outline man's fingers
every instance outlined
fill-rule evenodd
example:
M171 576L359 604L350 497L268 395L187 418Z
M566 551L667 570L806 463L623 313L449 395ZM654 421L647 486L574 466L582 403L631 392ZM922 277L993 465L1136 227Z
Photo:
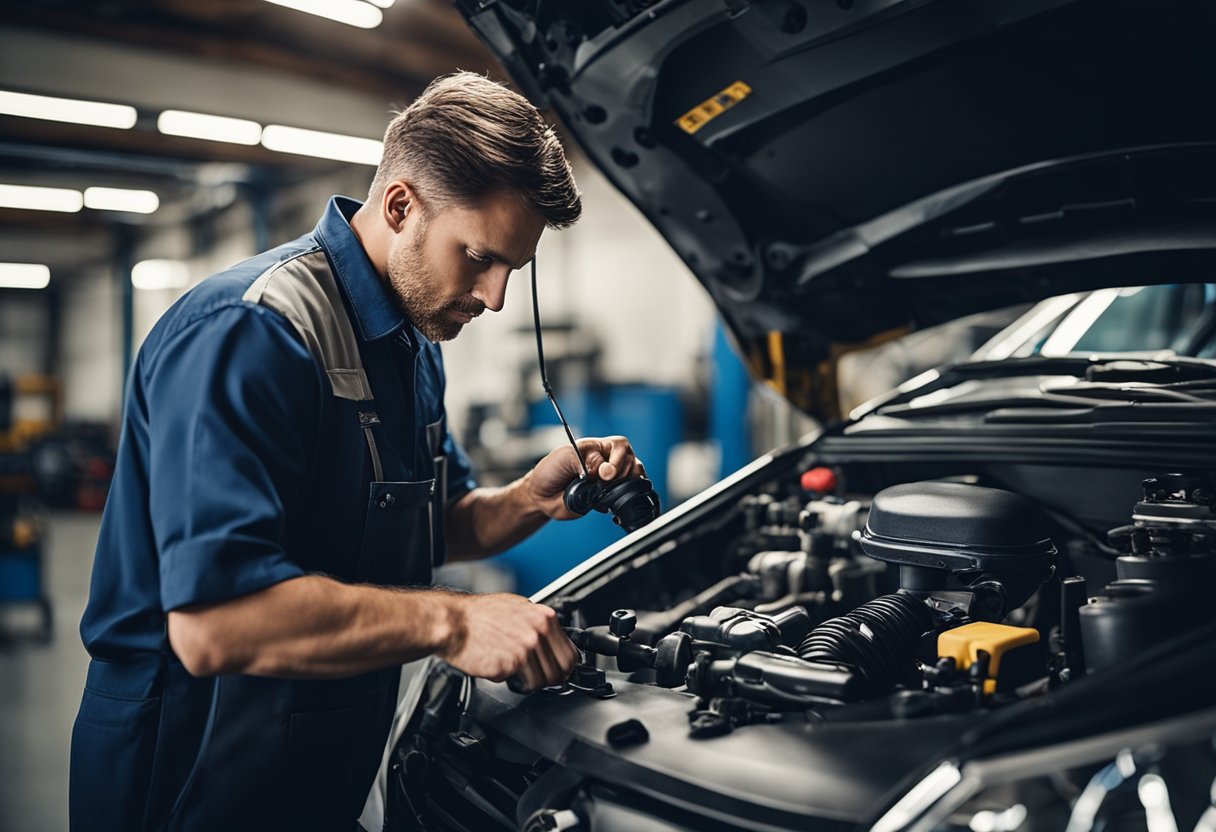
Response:
M546 674L541 661L538 649L533 649L529 654L524 666L520 670L519 675L522 679L525 688L530 691L538 689L547 685L545 681Z
M527 686L532 690L562 683L568 678L577 657L575 649L551 609L542 605L536 605L532 611L541 614L541 618L532 618L536 639L528 651L521 674Z
M599 469L606 460L601 451L599 444L596 440L585 440L580 445L580 451L583 456L583 461L586 466L588 471L598 472Z
M608 465L612 467L612 472L604 472L606 479L613 479L621 473L628 473L632 468L634 454L631 444L622 436L614 436L604 440L609 444Z
M543 673L543 679L542 686L557 685L564 681L570 673L563 667L563 663L558 655L560 645L551 634L547 638L542 638L537 650L540 666ZM561 638L565 638L564 633Z
M572 671L579 657L578 651L555 616L551 622L552 637L549 643L553 646L556 661L563 681Z
M568 678L573 668L574 659L560 643L547 638L542 638L535 648L529 652L527 659L515 675L527 690L536 690L541 688L560 684ZM562 634L561 638L568 643L568 639Z
M579 653L554 614L549 619L548 638L544 639L544 643L553 661L554 675L550 684L557 684L566 680L569 676L578 660Z
M591 455L596 451L589 451L584 443L580 443L579 452L582 456L582 462L574 453L574 449L568 445L564 446L564 450L567 451L566 458L570 459L578 473L582 474L582 465L586 464L589 470L595 470L597 463L594 466L591 462Z
M588 471L594 472L599 479L607 481L636 474L641 475L632 446L624 436L611 436L613 437L583 439L579 441L579 449Z

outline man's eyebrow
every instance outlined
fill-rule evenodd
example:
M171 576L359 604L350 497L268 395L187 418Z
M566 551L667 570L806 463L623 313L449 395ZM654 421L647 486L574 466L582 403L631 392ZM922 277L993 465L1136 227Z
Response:
M470 244L467 248L481 256L489 257L501 263L508 265L511 269L516 270L524 268L534 258L530 257L521 264L517 265L512 262L509 258L489 248Z

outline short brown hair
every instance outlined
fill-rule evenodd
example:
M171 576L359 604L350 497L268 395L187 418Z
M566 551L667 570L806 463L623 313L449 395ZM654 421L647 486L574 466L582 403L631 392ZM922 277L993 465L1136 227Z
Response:
M564 228L576 222L581 213L581 201L568 160L552 126L547 125L535 107L519 94L483 76L465 71L433 80L421 95L391 121L385 133L383 155L371 186L369 199L377 198L392 180L406 180L423 199L440 206L454 202L465 206L491 192L506 190L517 192L532 211L544 219L549 228Z

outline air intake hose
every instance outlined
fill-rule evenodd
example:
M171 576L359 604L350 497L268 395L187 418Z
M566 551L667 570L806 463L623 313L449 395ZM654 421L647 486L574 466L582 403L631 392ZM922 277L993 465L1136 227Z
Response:
M797 650L799 656L807 661L837 663L852 667L864 680L864 698L869 699L886 694L897 684L907 678L915 668L917 643L922 634L934 628L934 619L929 607L921 600L905 594L892 594L877 598L844 615L827 621L815 628L802 642Z

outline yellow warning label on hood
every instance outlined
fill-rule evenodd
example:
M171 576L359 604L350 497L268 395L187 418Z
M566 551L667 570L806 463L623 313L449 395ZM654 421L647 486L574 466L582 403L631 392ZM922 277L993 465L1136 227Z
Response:
M706 124L749 96L752 92L752 88L742 81L738 81L706 100L684 114L676 121L677 125L688 134L693 134Z

